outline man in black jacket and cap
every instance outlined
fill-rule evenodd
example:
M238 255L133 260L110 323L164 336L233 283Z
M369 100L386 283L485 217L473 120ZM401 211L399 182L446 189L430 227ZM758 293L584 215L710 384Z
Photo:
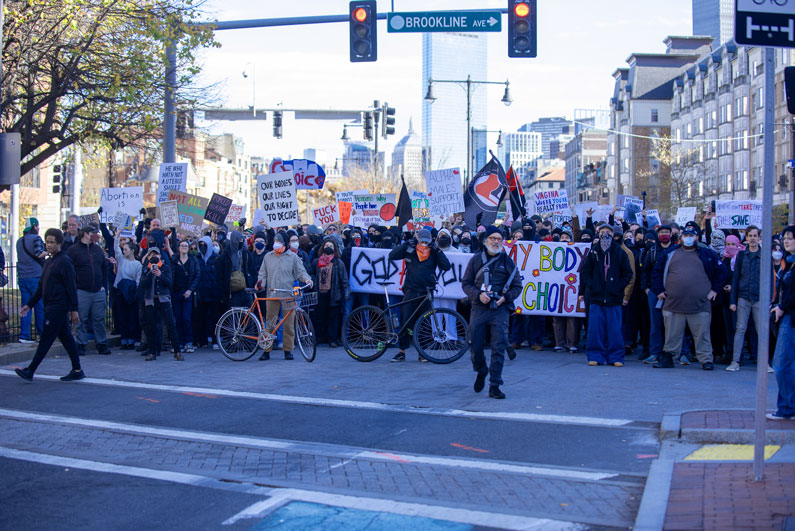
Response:
M488 226L485 231L483 242L485 250L473 256L469 262L462 278L462 288L472 304L469 327L473 368L477 375L474 385L474 392L480 392L484 389L486 376L490 376L489 398L504 399L505 395L498 387L504 383L501 377L507 343L507 333L509 314L513 306L513 301L520 293L522 289L521 276L516 265L504 251L503 236L495 226ZM487 326L489 327L491 340L491 365L487 366L484 353Z

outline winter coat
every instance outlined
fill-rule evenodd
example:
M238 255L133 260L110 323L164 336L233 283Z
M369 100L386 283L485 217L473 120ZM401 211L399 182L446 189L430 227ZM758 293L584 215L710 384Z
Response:
M488 307L480 299L481 289L485 281L485 272L481 272L484 265L494 258L485 252L475 253L469 261L462 278L462 288L473 307ZM502 252L496 262L489 267L489 282L493 290L501 295L512 272L517 266L510 258L507 253ZM522 283L521 272L517 271L504 295L506 302L500 307L510 311L513 307L513 302L522 290Z
M711 290L719 293L726 284L730 274L718 255L712 250L706 247L696 246L696 250L704 268L704 270L711 283ZM665 253L659 254L652 275L652 290L657 296L665 291L665 282L667 275L667 266L671 257L681 246L677 245L669 248Z
M98 292L105 287L105 283L106 275L108 271L108 264L105 253L98 244L91 243L87 245L79 241L71 246L67 254L71 258L76 272L77 284L77 289L94 293Z
M144 264L140 282L138 286L138 297L139 301L143 301L149 297L154 282L154 295L162 297L170 297L173 280L171 262L168 257L161 257L161 264L159 268L161 273L160 277L156 277L153 273L149 263Z
M17 278L24 279L41 277L44 259L36 258L45 251L44 243L41 237L37 234L30 232L17 240L16 244L17 268Z
M199 283L200 275L200 270L199 261L196 257L189 255L187 260L183 265L177 252L172 256L173 278L173 282L172 291L175 296L180 296L184 295L186 291L196 292Z
M332 262L332 272L330 296L330 306L342 306L345 300L350 297L350 293L347 270L341 259L335 257ZM315 259L310 265L309 274L312 278L314 291L319 291L319 259Z
M580 277L579 295L584 297L587 304L595 304L601 306L618 306L622 304L625 290L631 281L633 274L629 258L621 245L613 240L607 252L603 252L599 240L594 244L585 258ZM604 269L605 259L609 259L609 266L606 275Z
M447 257L434 243L430 245L430 256L424 261L420 261L414 248L410 242L405 242L390 251L389 260L404 260L406 272L402 288L404 292L408 291L418 293L424 293L426 289L434 290L436 283L436 270L447 271L452 267Z
M45 263L40 281L36 291L26 303L29 308L33 308L39 300L43 301L45 312L71 311L78 312L78 303L75 271L71 260L66 253L60 251L48 259Z

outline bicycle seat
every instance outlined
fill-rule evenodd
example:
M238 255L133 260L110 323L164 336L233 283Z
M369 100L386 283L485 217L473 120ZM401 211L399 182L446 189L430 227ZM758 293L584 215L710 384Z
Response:
M381 286L387 286L395 284L394 282L390 281L385 281L381 282L377 282L375 283Z

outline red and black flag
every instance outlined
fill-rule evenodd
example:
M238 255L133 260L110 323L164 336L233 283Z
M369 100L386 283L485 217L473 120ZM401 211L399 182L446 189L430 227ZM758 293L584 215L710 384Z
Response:
M404 179L402 177L402 186L399 194L398 205L397 203L396 214L398 223L398 227L401 231L405 225L411 220L413 215L412 206L412 202L407 189Z
M464 202L465 206L464 219L468 226L473 229L480 225L487 226L493 224L496 219L498 209L504 198L508 188L504 169L493 154L491 160L472 177L464 195Z
M514 220L520 219L526 215L526 199L519 179L511 166L506 175L506 180L507 184L512 216Z

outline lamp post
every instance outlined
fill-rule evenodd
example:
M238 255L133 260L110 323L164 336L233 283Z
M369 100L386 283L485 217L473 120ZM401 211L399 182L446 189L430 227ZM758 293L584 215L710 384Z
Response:
M252 89L252 105L253 117L256 117L257 112L256 107L256 66L253 62L249 62L244 66L244 70L241 75L245 78L248 78L248 74L245 68L251 65Z
M471 106L471 97L473 92L477 85L490 84L505 85L505 91L501 101L508 107L512 102L509 87L509 81L502 82L490 81L482 81L472 80L469 74L466 80L437 80L429 78L428 83L428 87L425 100L432 104L436 99L433 93L433 83L454 83L465 89L467 100L466 114L467 120L467 173L466 177L467 181L471 178L472 172L472 157L471 153L472 149Z

